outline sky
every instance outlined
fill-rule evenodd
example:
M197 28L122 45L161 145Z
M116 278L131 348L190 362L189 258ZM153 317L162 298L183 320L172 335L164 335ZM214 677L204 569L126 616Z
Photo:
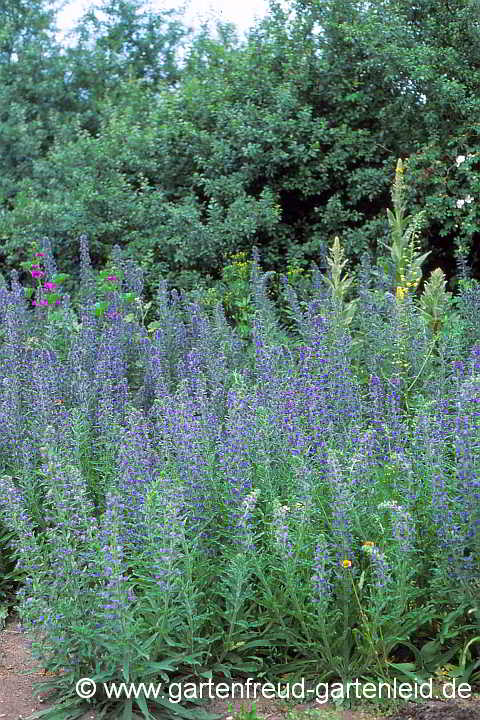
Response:
M253 24L255 16L261 19L266 13L269 0L184 0L188 6L184 16L186 24L191 24L194 29L199 26L202 20L221 20L234 23L242 35ZM93 4L92 0L73 0L57 15L57 24L60 31L59 35L62 39L66 33L73 28L76 22L85 11ZM171 9L180 6L183 0L150 0L147 4L150 9Z

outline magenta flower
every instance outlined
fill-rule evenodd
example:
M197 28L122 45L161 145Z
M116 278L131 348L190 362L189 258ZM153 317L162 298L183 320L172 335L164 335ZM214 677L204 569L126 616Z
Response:
M44 284L44 288L47 290L53 291L54 290L57 288L57 284L52 282L47 282Z
M107 277L107 280L110 282L116 282L117 280L117 276L113 275L111 275Z
M34 300L32 303L35 306L48 306L48 300L44 299L42 299L38 302Z
M45 273L43 271L34 269L36 270L31 270L31 274L33 278L39 278L43 277Z
M55 303L55 305L58 305L56 306L60 305L61 301L60 299L57 299Z
M36 254L35 252L35 257L44 257L45 255L45 254L41 252L37 252Z

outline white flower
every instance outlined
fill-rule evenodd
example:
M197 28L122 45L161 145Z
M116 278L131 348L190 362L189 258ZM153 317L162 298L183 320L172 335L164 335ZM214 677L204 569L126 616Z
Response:
M473 202L475 198L470 195L467 195L465 199L457 199L456 204L457 208L461 208L463 207L465 203L469 204Z
M469 153L465 156L466 155L461 155L457 156L456 161L455 161L458 168L464 161L469 160L469 159L474 157L476 155L473 153Z
M243 500L242 504L244 511L248 512L252 511L256 504L260 490L256 489L248 494Z
M405 511L403 510L405 509L394 501L384 501L378 505L378 509L387 509L399 512Z

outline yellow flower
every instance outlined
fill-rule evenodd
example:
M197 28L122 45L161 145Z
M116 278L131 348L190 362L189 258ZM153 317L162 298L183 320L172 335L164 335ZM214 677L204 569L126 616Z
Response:
M352 566L352 562L350 560L346 559L345 558L342 563L343 568L350 568Z
M367 547L374 547L375 543L372 541L367 541L362 544L362 547L366 548Z
M400 286L399 285L396 289L396 296L397 300L401 300L404 298L405 294L405 288Z

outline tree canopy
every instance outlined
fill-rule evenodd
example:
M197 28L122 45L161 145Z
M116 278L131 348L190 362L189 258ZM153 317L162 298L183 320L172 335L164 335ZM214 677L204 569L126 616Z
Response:
M4 265L11 268L23 258L24 249L31 238L47 235L71 272L76 266L78 234L88 233L96 262L104 262L114 244L120 244L128 255L142 258L150 288L163 273L176 286L190 287L209 278L218 278L227 253L259 246L266 266L275 270L287 257L305 265L314 260L320 264L333 237L340 234L348 254L355 262L367 251L373 259L389 232L385 210L398 157L405 159L411 210L425 209L424 248L431 250L431 265L441 263L450 277L455 274L456 256L469 254L475 270L479 260L475 245L478 228L478 203L464 199L480 197L478 165L479 10L477 0L436 0L361 2L350 0L292 0L286 5L271 0L267 16L255 24L241 41L230 23L218 23L216 35L205 28L194 36L176 13L148 11L140 0L109 0L88 12L79 23L76 43L63 49L54 37L54 9L44 0L31 3L3 2L0 64L2 176L0 184Z

